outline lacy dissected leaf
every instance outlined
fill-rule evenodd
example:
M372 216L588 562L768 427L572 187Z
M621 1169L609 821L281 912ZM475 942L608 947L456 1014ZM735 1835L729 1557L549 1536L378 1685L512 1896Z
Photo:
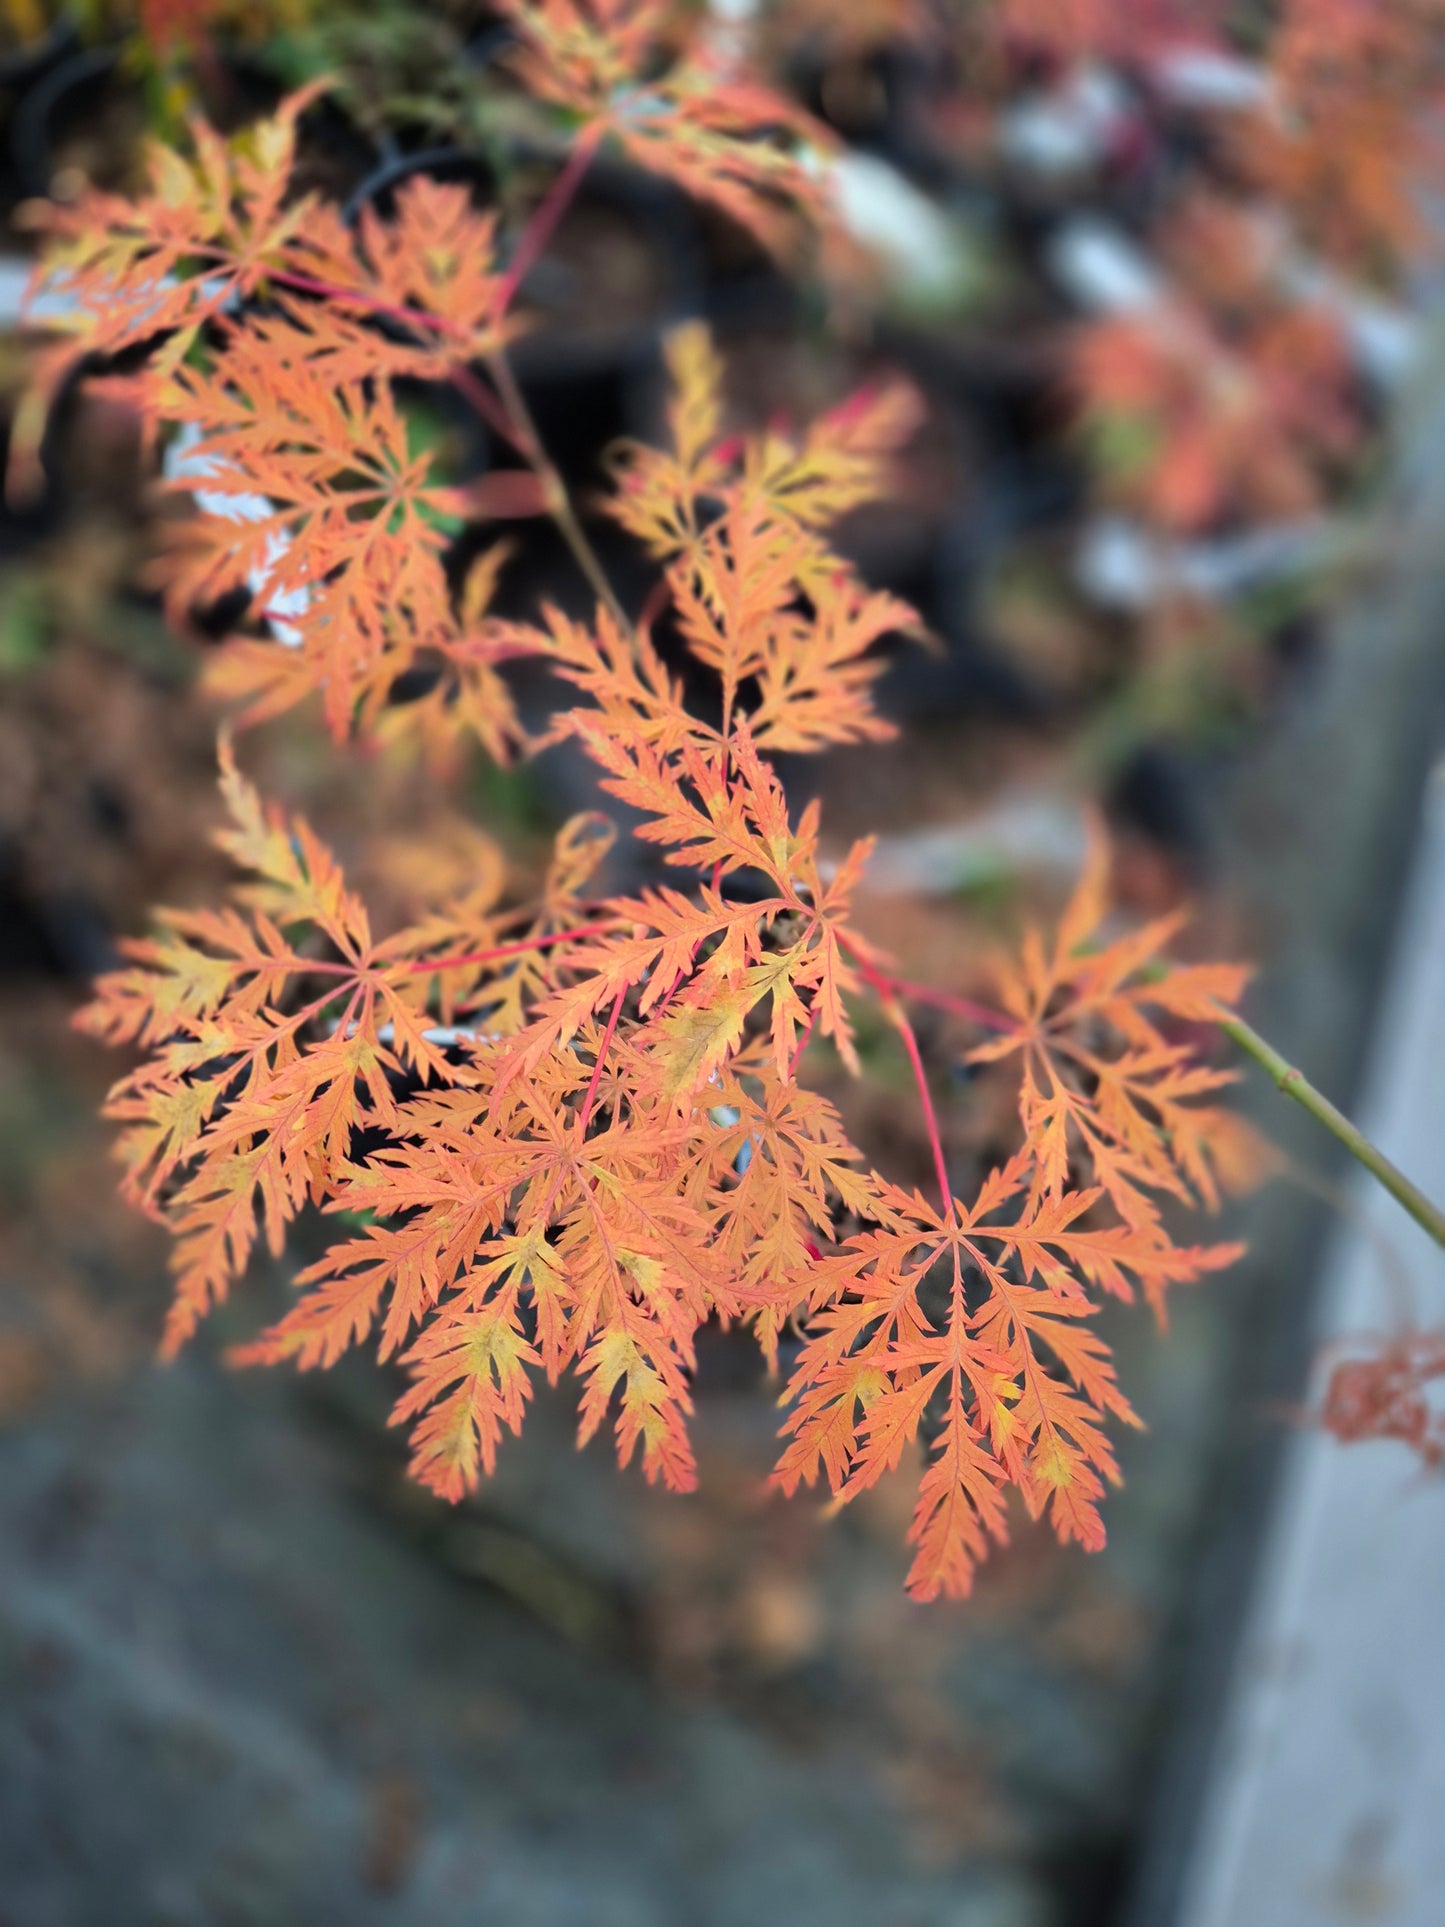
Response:
M624 991L640 985L640 1014L653 1024L659 1089L670 1099L686 1098L715 1071L740 1040L749 1013L770 999L772 1039L780 1071L790 1062L800 1032L816 1023L850 1062L855 1061L845 996L860 986L844 948L849 901L869 846L860 844L825 881L818 852L819 811L813 804L793 826L779 780L743 730L707 749L685 741L672 758L662 756L641 730L628 737L581 711L571 721L589 753L604 768L603 788L645 814L636 834L666 846L668 863L711 870L713 881L690 898L673 889L609 903L608 912L627 932L589 939L566 958L581 980L552 994L515 1042L516 1062L529 1068L568 1038L582 1020ZM767 881L769 893L739 903L720 893L725 879L752 872Z
M664 346L672 390L667 416L673 445L669 452L627 439L615 444L609 458L612 477L611 514L664 562L690 550L709 518L708 505L739 498L756 514L793 532L799 556L799 580L805 583L821 549L809 540L851 511L888 493L896 455L918 429L923 409L916 391L898 380L860 391L792 436L778 427L740 438L721 439L723 369L704 323L689 323L673 332Z
M816 1270L821 1244L832 1242L837 1209L866 1218L877 1208L871 1179L857 1168L862 1156L849 1141L833 1104L780 1072L764 1039L750 1040L730 1058L709 1115L718 1129L709 1142L709 1161L699 1164L696 1180L718 1234L718 1253L746 1303L756 1307L752 1317L767 1356L775 1361L781 1328L796 1305L808 1302L820 1284Z
M1424 1468L1435 1472L1445 1461L1445 1402L1440 1395L1445 1376L1445 1332L1407 1328L1391 1337L1351 1339L1348 1347L1354 1355L1338 1359L1332 1366L1318 1413L1318 1422L1343 1444L1386 1439L1400 1443L1418 1455Z
M889 633L921 631L918 613L896 597L864 588L851 567L829 549L820 534L850 510L886 491L892 458L917 425L917 397L901 385L856 397L816 423L795 443L775 431L726 446L717 440L721 419L721 370L706 329L693 323L669 338L671 453L625 442L613 449L611 513L667 566L667 586L682 634L692 652L723 681L724 728L734 718L740 685L756 689L748 720L754 740L763 750L807 752L838 742L876 740L892 733L873 711L871 691L883 665L875 646Z
M528 933L503 940L500 924L479 919L464 898L413 927L404 939L417 967L432 970L442 1013L447 1022L464 1012L473 1027L494 1038L512 1037L522 1029L539 1003L558 986L560 968L571 959L573 945L608 932L617 921L611 905L604 905L601 921L592 921L597 911L583 902L580 895L606 859L615 837L615 826L595 812L585 812L567 821L557 834L539 902L530 910ZM496 907L493 899L477 905L484 917Z
M358 1131L406 1134L397 1093L406 1077L440 1085L471 1077L445 1054L476 1033L451 1025L459 1002L481 999L494 1026L510 1008L515 1021L560 980L548 963L552 934L576 919L576 898L607 850L611 835L591 816L564 827L541 900L522 914L499 908L501 878L493 868L479 878L476 891L381 943L374 941L365 908L309 826L266 810L225 751L221 780L232 823L217 839L246 876L225 910L165 915L161 937L129 945L129 965L102 979L81 1023L94 1035L144 1048L148 1056L113 1092L109 1112L125 1126L121 1147L132 1195L167 1220L177 1239L178 1293L166 1340L173 1351L245 1268L261 1229L274 1252L301 1204L331 1201L356 1175L352 1157ZM336 1325L327 1327L316 1356L334 1357ZM354 1293L337 1317L360 1317Z
M523 737L511 693L499 670L519 654L518 636L495 625L488 611L509 547L496 543L477 559L455 603L444 558L462 521L478 509L475 496L438 480L434 456L417 439L389 384L375 378L344 379L311 353L310 328L275 318L252 322L226 336L222 357L211 369L179 370L166 387L165 415L188 436L186 455L168 485L173 493L196 497L200 511L178 524L158 569L173 619L238 587L247 587L281 640L233 642L210 673L216 692L245 703L243 722L258 722L318 693L333 734L413 729L443 762L459 737L474 736L503 761ZM397 679L418 669L431 672L431 689L394 715L388 709Z
M893 380L861 389L816 419L795 437L774 429L743 444L743 479L745 487L765 499L777 513L807 530L824 530L861 505L884 496L892 483L894 457L916 432L924 415L919 392L903 381Z
M388 383L338 382L307 353L308 331L278 320L257 320L228 333L214 368L177 370L165 393L167 419L198 437L188 449L186 472L170 484L174 491L191 494L199 476L219 509L183 523L166 587L181 609L257 579L272 600L309 592L359 622L367 609L405 608L421 628L445 629L450 621L450 597L440 557L468 507L464 492L436 481L430 454L413 451L405 418ZM243 518L223 509L237 501L266 505Z
M324 285L327 301L343 311L390 324L382 335L368 334L373 368L422 379L445 380L456 363L480 361L506 347L517 331L507 314L509 282L497 264L497 217L493 211L476 208L466 187L417 174L400 184L389 216L367 203L353 228L331 206L319 206L295 239L289 260L294 272ZM347 341L343 322L336 333L336 353L344 351Z
M824 225L829 209L817 160L830 146L826 132L790 101L740 74L699 32L681 47L668 31L676 24L676 9L666 0L508 0L505 5L523 40L512 64L527 90L581 118L584 140L612 135L636 163L671 180L694 197L715 203L778 256L795 247L804 228Z
M659 758L670 759L687 743L710 748L721 742L721 732L688 709L679 683L662 662L645 629L629 635L606 609L599 609L591 627L549 606L543 610L543 630L518 625L517 636L520 647L548 658L561 677L590 698L589 709L565 714L555 727L558 734L580 733L587 742L611 735L646 742Z
M161 381L187 362L207 322L236 315L242 303L277 289L322 298L307 307L314 354L354 377L365 371L442 378L454 362L489 355L508 341L505 277L496 270L496 215L473 207L464 188L419 176L400 184L389 218L367 206L353 228L315 194L292 191L299 122L321 89L312 86L288 98L277 112L228 140L200 118L189 125L194 159L159 141L150 150L151 192L133 199L96 191L46 211L46 245L31 292L46 299L46 325L63 335L62 364L155 343L154 370ZM143 400L157 392L155 383L132 389ZM387 326L363 331L366 320Z
M917 1550L907 1584L917 1598L964 1595L989 1541L1005 1537L1004 1487L1017 1487L1035 1518L1047 1511L1060 1538L1095 1548L1104 1541L1096 1502L1119 1474L1103 1425L1109 1417L1137 1423L1118 1388L1107 1350L1086 1322L1097 1307L1090 1289L1128 1295L1136 1282L1152 1295L1231 1261L1233 1248L1178 1249L1161 1245L1122 1224L1094 1226L1087 1220L1098 1191L1028 1198L1029 1162L1022 1156L987 1181L971 1210L954 1201L943 1217L915 1195L875 1182L874 1225L820 1261L808 1334L790 1384L789 1442L774 1478L786 1493L822 1477L843 1501L876 1482L920 1435L932 1442L909 1538Z
M325 202L291 193L297 126L310 92L230 144L198 122L194 165L166 149L148 198L90 197L58 219L37 285L64 298L59 370L83 354L101 358L149 345L148 362L112 384L140 407L151 428L177 431L167 460L171 493L194 498L198 512L177 529L161 571L171 617L245 586L273 638L237 638L212 673L217 691L244 704L242 722L259 721L319 694L333 734L396 732L403 722L388 709L397 680L415 670L431 678L427 692L399 714L440 764L469 736L505 758L522 738L502 665L516 655L516 641L499 641L487 610L505 548L496 544L478 561L457 607L441 559L464 521L540 512L541 488L527 472L496 471L465 491L446 486L395 393L398 378L436 381L507 344L506 279L495 267L495 215L474 209L464 189L418 177L400 185L388 215L367 207L353 229Z
M639 1446L647 1475L686 1490L695 1477L685 1431L694 1334L708 1311L732 1303L706 1225L677 1182L696 1123L619 1105L588 1134L588 1100L603 1044L598 1027L585 1023L573 1051L557 1053L498 1088L495 1052L477 1051L468 1090L422 1095L405 1107L393 1147L378 1153L340 1196L341 1203L365 1207L377 1220L301 1278L304 1294L295 1309L246 1355L324 1364L370 1329L388 1299L380 1340L383 1354L402 1346L419 1323L423 1328L404 1353L415 1382L396 1410L398 1421L416 1417L414 1470L434 1489L455 1499L493 1462L501 1425L519 1425L529 1365L555 1378L570 1367L583 1379L579 1437L592 1435L617 1397L616 1433L623 1464Z
M160 937L128 945L129 964L104 978L79 1022L95 1036L147 1046L151 1055L112 1092L108 1112L126 1126L121 1145L132 1195L165 1217L176 1236L177 1299L167 1327L167 1348L174 1351L246 1267L260 1228L278 1253L286 1224L308 1198L319 1198L349 1156L353 1132L366 1121L389 1123L396 1113L389 1078L407 1068L423 1077L444 1074L444 1060L426 1037L425 982L408 964L381 960L364 908L308 825L268 813L223 751L223 787L233 824L217 839L250 878L226 910L166 914Z
M425 622L411 606L363 603L350 590L308 598L304 625L283 610L282 629L293 632L286 641L234 637L208 662L204 682L215 696L238 707L237 727L254 725L320 696L323 715L336 738L356 733L381 744L405 741L441 776L455 772L466 744L477 741L497 763L506 763L527 740L504 668L522 653L514 636L503 637L482 608L464 609L456 619ZM423 685L404 702L397 700L397 686L404 677ZM499 544L482 562L500 564L506 551Z
M1078 1167L1104 1192L1126 1223L1142 1232L1159 1231L1158 1194L1213 1207L1218 1204L1221 1175L1234 1176L1234 1118L1212 1101L1234 1076L1199 1061L1192 1038L1179 1039L1177 1027L1213 1024L1238 1001L1250 973L1236 964L1169 965L1162 954L1182 922L1176 914L1110 940L1107 932L1108 846L1096 834L1083 875L1050 945L1036 928L1026 934L1019 957L1000 970L999 997L1017 1027L971 1052L973 1062L1020 1059L1020 1113L1036 1196L1061 1197Z
M47 324L64 338L44 364L40 388L48 394L67 369L84 356L109 357L140 343L165 336L159 355L166 371L182 365L206 322L231 310L285 264L298 236L316 212L312 196L289 197L299 121L319 90L312 88L290 97L272 119L260 121L229 143L202 119L191 122L192 160L160 140L147 149L151 192L134 200L92 189L72 205L54 204L46 210L47 245L31 291L51 298Z
M921 625L913 607L886 592L866 590L847 567L813 571L806 600L800 597L798 546L787 526L770 523L759 503L745 497L728 508L669 570L669 583L678 626L691 652L723 680L725 719L737 715L739 688L753 686L745 719L754 742L765 751L815 752L835 743L888 739L895 730L874 711L871 692L886 663L876 647L885 637L902 632L919 633Z

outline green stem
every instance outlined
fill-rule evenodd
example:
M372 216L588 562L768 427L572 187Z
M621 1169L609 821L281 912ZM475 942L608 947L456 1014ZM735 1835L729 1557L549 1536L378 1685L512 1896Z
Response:
M1368 1169L1437 1244L1445 1248L1445 1216L1357 1127L1249 1024L1221 1009L1216 1020L1221 1030L1267 1072L1281 1092L1294 1099L1339 1140L1361 1165Z

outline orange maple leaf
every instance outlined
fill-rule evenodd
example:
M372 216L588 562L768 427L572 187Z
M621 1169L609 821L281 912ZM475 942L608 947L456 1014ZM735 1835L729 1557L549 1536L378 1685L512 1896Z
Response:
M791 1438L774 1478L785 1493L823 1476L844 1502L892 1471L921 1431L937 1441L922 1481L910 1538L917 1548L908 1587L918 1598L965 1594L989 1540L1007 1536L1002 1487L1016 1485L1034 1517L1049 1509L1058 1535L1096 1549L1104 1540L1097 1507L1104 1479L1117 1483L1117 1466L1101 1425L1106 1416L1137 1423L1116 1384L1106 1347L1082 1322L1098 1308L1089 1287L1126 1294L1134 1277L1152 1294L1232 1261L1236 1247L1181 1249L1155 1242L1123 1224L1091 1228L1082 1222L1101 1197L1099 1190L1029 1199L1030 1164L1026 1151L987 1180L972 1208L951 1199L942 1215L921 1198L874 1180L876 1223L820 1261L808 1334L789 1386ZM978 1280L983 1302L973 1309L969 1284Z
M740 73L697 31L680 46L671 34L677 11L665 0L504 0L523 40L513 67L529 91L581 118L584 150L610 135L638 165L669 178L691 196L717 204L772 252L781 256L797 244L801 226L819 227L828 220L828 203L817 161L832 145L826 131L792 102Z
M1109 849L1096 830L1082 877L1050 944L1036 928L1027 931L1019 957L998 966L999 997L1015 1026L969 1053L977 1064L1020 1059L1020 1112L1035 1197L1061 1197L1077 1168L1106 1195L1125 1223L1145 1234L1159 1231L1158 1196L1217 1208L1221 1176L1232 1177L1237 1163L1232 1152L1236 1120L1212 1100L1235 1076L1198 1061L1192 1039L1166 1034L1165 1025L1210 1025L1237 1004L1249 977L1246 967L1226 964L1170 965L1162 959L1183 918L1174 914L1107 941Z
M374 944L364 907L346 886L330 854L304 823L266 812L222 745L222 784L233 823L217 840L253 878L227 910L166 914L161 938L127 944L130 965L100 980L95 999L77 1019L92 1034L114 1042L142 1041L153 1054L112 1091L107 1111L126 1126L121 1145L131 1195L167 1220L177 1237L178 1295L167 1325L166 1351L174 1352L245 1268L257 1237L257 1202L270 1248L279 1255L286 1224L308 1198L324 1195L330 1172L348 1159L353 1132L366 1120L395 1120L390 1078L407 1068L424 1078L444 1072L444 1059L426 1037L425 980Z

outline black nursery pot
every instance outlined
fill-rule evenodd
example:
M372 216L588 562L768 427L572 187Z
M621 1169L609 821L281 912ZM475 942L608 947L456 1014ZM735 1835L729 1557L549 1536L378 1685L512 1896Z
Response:
M77 894L36 895L23 884L11 852L0 845L0 982L25 983L46 979L79 985L114 967L119 960L115 940L99 908Z
M481 204L495 197L498 186L496 169L488 155L479 149L449 144L384 154L356 184L342 205L342 215L347 224L354 226L368 205L386 218L394 212L396 193L407 181L419 176L468 185Z
M77 44L77 35L73 22L61 19L38 41L0 53L0 89L18 89L27 87L38 80L48 69L74 50Z
M141 88L128 74L121 46L82 47L72 31L52 37L55 49L44 58L34 55L10 123L9 141L12 166L21 195L36 199L54 193L67 141L80 140L92 149L84 173L101 187L123 186L133 166L136 148L149 127ZM204 112L223 129L274 109L280 91L274 76L259 61L228 50L209 62L205 70Z
M11 159L20 192L29 198L50 196L61 161L61 146L71 135L103 136L106 116L125 112L127 93L118 80L121 58L117 47L73 48L36 72L19 101L10 123Z

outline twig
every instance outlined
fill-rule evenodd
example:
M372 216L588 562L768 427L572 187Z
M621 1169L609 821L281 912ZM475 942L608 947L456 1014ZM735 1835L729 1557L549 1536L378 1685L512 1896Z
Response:
M580 1115L580 1134L584 1136L593 1111L604 1063L613 1038L630 985L624 985L619 991L612 1007L602 1039L596 1055L591 1076Z
M936 990L881 970L872 963L863 947L845 931L839 930L838 939L871 989L883 999L900 997L940 1008L962 1017L980 1027L1001 1034L1013 1034L1020 1028L1013 1018L990 1007L951 993Z
M1281 1092L1295 1100L1333 1135L1365 1169L1373 1175L1435 1242L1445 1248L1445 1215L1353 1123L1249 1024L1220 1007L1216 1019L1222 1032L1266 1071Z
M605 127L600 123L585 130L578 139L565 165L558 173L521 236L501 284L500 314L505 315L527 275L540 257L572 201L604 135Z
M487 365L512 428L516 431L517 444L543 486L550 514L591 587L625 635L634 631L578 518L562 478L548 456L506 354L499 350L488 357Z
M477 414L516 448L537 476L545 492L548 511L592 589L626 635L633 629L581 524L561 476L549 458L504 349L499 348L486 359L497 393L495 400L466 363L458 359L449 370L451 382ZM498 322L504 317L525 277L540 256L575 195L603 137L601 128L584 131L520 238L512 263L502 280ZM277 284L323 299L360 308L380 318L456 337L466 332L448 318L346 289L291 270L273 270L270 277Z
M798 1037L789 1064L789 1076L795 1079L798 1067L817 1026L820 1014L819 1006L816 999L810 1010L805 1028Z
M941 1195L941 1207L944 1218L948 1218L953 1210L953 1196L937 1117L916 1036L900 1004L891 1000L885 1006L887 1014L902 1038L916 1081L935 1164Z

